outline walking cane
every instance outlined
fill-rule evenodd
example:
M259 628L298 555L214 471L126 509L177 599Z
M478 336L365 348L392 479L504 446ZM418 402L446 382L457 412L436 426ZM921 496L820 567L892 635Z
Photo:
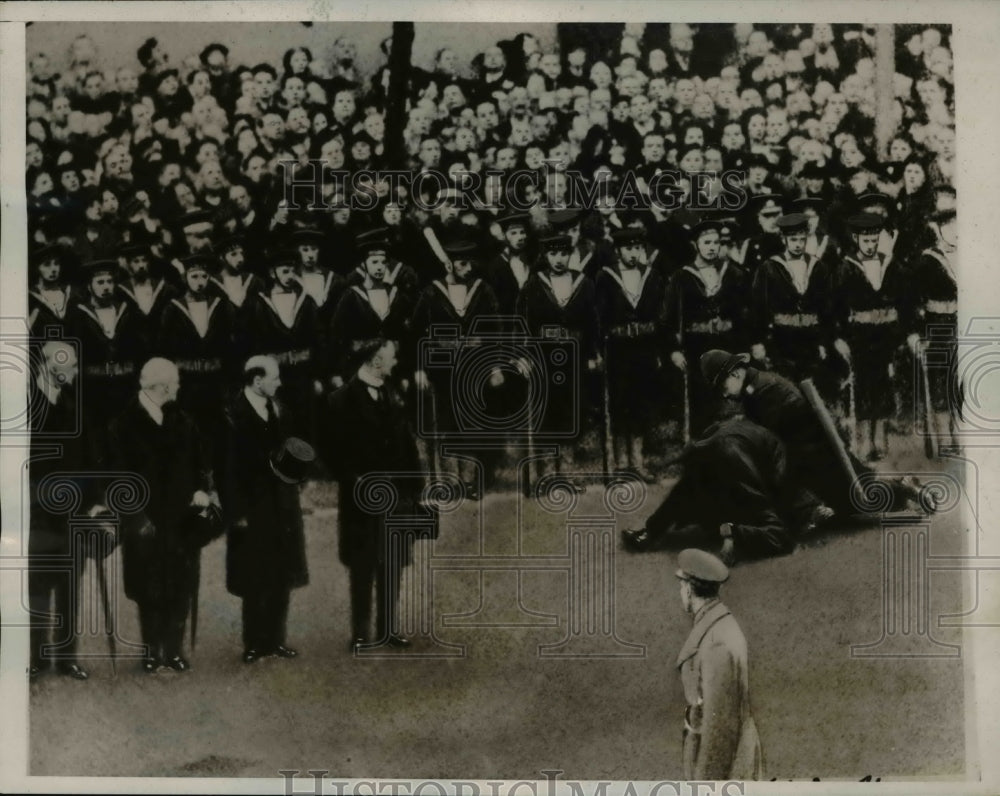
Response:
M609 385L610 373L607 337L605 338L603 348L603 377L602 381L603 405L603 425L602 458L604 482L608 482L614 461L614 455L610 413L610 390Z
M97 574L104 616L105 628L113 672L113 676L117 677L117 664L116 660L117 654L113 608L110 601L108 591L106 565L106 558L102 555L97 565Z
M200 577L200 557L201 553L199 548L195 555L193 564L194 582L191 597L191 605L190 607L191 619L190 635L192 654L196 647L199 599Z
M691 440L691 417L689 387L689 377L686 365L682 372L683 408L683 440L685 447Z
M924 401L924 451L927 459L936 459L938 454L937 445L937 426L930 389L930 383L926 358L926 350L918 340L917 349L914 353L920 367Z
M534 415L532 405L532 397L530 380L528 380L527 401L527 444L528 458L525 470L525 489L524 493L525 497L530 497L532 492L532 485L534 481L533 474L533 467L535 466L534 453Z
M438 432L436 394L434 386L428 382L426 387L426 391L428 396L431 416L431 433L429 447L429 467L432 473L434 481L436 482L441 471L440 454L440 442Z
M847 382L848 396L848 427L850 435L851 444L855 451L860 450L860 442L858 438L858 428L856 410L856 391L855 372L852 363L849 362L850 371Z

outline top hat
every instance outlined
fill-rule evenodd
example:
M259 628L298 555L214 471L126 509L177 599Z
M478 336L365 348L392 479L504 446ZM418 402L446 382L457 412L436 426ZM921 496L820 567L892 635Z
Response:
M279 479L288 484L298 484L305 480L308 470L315 460L316 456L314 449L310 444L297 437L289 437L283 443L281 447L270 459L272 470Z

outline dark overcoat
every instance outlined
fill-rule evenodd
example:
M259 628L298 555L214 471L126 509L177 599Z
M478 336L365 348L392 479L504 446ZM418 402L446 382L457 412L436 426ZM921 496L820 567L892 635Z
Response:
M305 540L298 486L281 481L274 473L270 464L271 455L280 447L286 437L281 406L266 422L252 407L241 390L227 409L227 466L219 481L227 520L226 585L230 593L244 598L258 590L273 591L275 587L296 588L308 584L308 572L305 549Z

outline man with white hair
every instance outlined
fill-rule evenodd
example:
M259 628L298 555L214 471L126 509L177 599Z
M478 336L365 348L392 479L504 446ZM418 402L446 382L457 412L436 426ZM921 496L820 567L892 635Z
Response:
M30 678L37 678L47 660L55 660L59 671L75 679L86 680L87 672L76 663L78 588L83 573L84 559L72 545L66 515L53 512L43 492L51 493L52 489L43 487L57 474L65 474L65 481L70 481L88 465L88 457L81 441L75 393L78 368L76 351L70 343L59 340L47 340L41 347L41 361L31 376L28 405L32 452L29 470L30 499L29 540L29 594L31 618ZM53 628L53 646L46 650L49 628ZM63 565L62 569L52 568L56 559ZM53 456L53 447L59 450L59 456Z
M175 363L162 358L149 359L141 369L138 394L111 424L107 457L110 468L134 473L143 479L149 494L145 511L122 517L124 584L126 595L138 604L142 642L148 647L142 667L145 672L154 673L164 666L176 671L187 671L190 663L182 656L184 628L198 585L200 545L191 535L199 514L213 504L212 476L199 433L191 417L175 406L181 380Z

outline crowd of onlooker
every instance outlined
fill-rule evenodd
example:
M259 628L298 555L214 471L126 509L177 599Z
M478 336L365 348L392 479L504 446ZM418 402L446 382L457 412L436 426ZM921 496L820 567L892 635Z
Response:
M837 191L881 191L895 199L894 216L919 218L933 202L933 187L952 184L954 160L952 60L947 26L896 26L892 102L876 101L875 28L858 25L631 24L558 25L558 49L543 50L531 32L503 41L462 64L451 49L441 49L431 64L414 64L405 84L405 163L388 163L386 118L391 40L381 43L387 63L371 75L357 71L355 45L331 28L329 52L290 48L279 63L232 64L226 42L210 42L196 54L167 52L154 37L138 43L134 61L108 65L89 36L77 36L67 53L28 52L26 183L31 239L38 244L62 242L81 260L116 256L122 243L141 237L165 260L188 253L193 243L178 224L193 211L208 211L215 234L239 232L262 247L298 225L317 224L324 230L427 220L402 192L377 183L378 203L359 212L335 182L326 187L330 220L284 210L279 162L322 158L333 171L398 167L442 173L533 170L542 176L534 187L518 181L522 201L564 204L575 181L620 180L627 171L647 178L661 168L689 172L746 169L749 192L780 191L791 197L818 192L833 200ZM884 153L877 151L875 116L879 107L891 114L895 130ZM479 189L484 206L500 204L508 187L501 178ZM340 249L329 252L335 270L348 271L356 265ZM481 214L464 220L481 224L490 218Z

